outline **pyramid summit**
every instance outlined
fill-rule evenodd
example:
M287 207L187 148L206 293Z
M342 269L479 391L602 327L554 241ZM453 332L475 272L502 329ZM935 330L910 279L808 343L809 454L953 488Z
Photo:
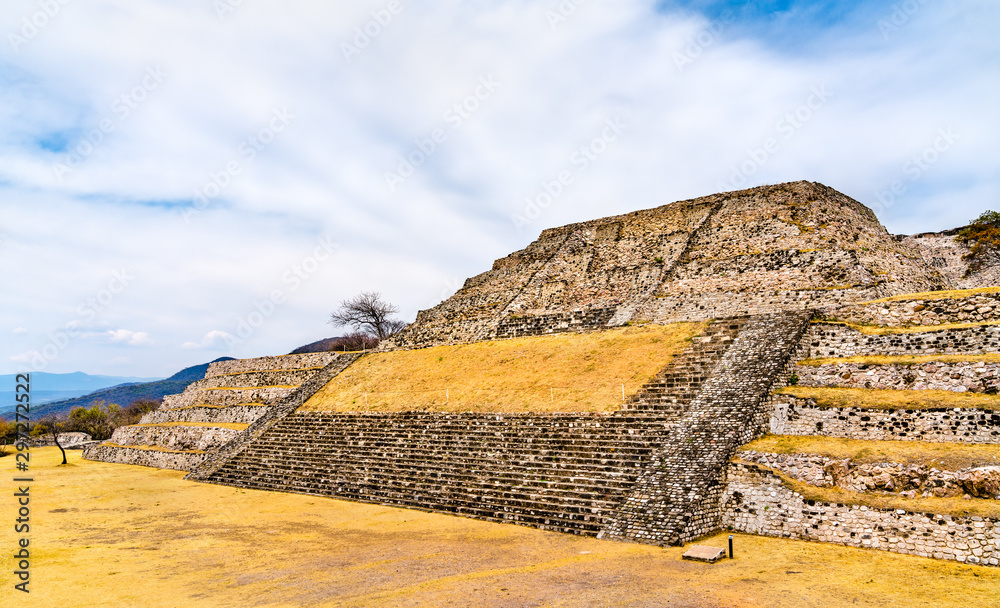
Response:
M496 261L491 270L469 279L456 294L433 308L419 313L415 323L389 344L390 348L416 347L546 333L561 328L615 327L638 322L666 323L782 311L824 308L900 294L950 288L952 282L928 260L919 244L891 236L868 207L819 183L800 181L707 196L620 215L548 229L528 247Z

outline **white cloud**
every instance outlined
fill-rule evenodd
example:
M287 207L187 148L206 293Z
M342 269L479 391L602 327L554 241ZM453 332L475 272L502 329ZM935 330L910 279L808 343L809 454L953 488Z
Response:
M184 342L181 346L182 349L189 350L201 349L212 350L221 350L227 348L230 343L233 339L232 335L224 331L218 330L213 330L206 333L203 337L200 343L192 342Z
M123 343L132 346L139 346L150 345L153 343L149 336L146 332L136 332L124 329L109 330L105 335L109 338L112 343Z
M13 335L20 335L25 334L29 331L26 328L22 327L17 327L12 330Z
M383 3L244 3L220 20L209 4L103 0L96 5L73 3L17 51L0 46L0 233L15 235L2 245L0 274L33 298L0 292L0 321L45 335L72 322L106 339L74 339L58 353L63 372L115 357L114 349L157 335L161 347L134 352L135 375L164 375L198 362L199 350L217 350L253 307L274 289L284 289L287 300L232 355L276 354L333 334L325 319L339 300L366 289L379 289L410 318L436 303L453 281L485 271L495 259L527 245L542 229L716 192L745 161L753 164L743 186L812 178L869 204L895 180L906 180L907 192L879 213L891 231L915 232L962 225L999 199L1000 185L994 162L1000 119L993 106L1000 93L996 4L972 0L926 4L886 40L876 24L892 6L859 7L849 21L811 25L810 43L781 37L800 28L788 10L773 30L733 22L720 30L698 12L654 12L655 1L588 2L552 28L543 2L410 2L349 62L341 52ZM600 134L607 118L625 112L628 127L521 233L510 220ZM342 243L338 253L292 293L282 273L308 255L321 235ZM962 137L912 182L904 164L932 144L937 130L949 127ZM384 178L405 155L425 149L438 128L445 137L393 193ZM13 32L39 8L35 0L11 0L0 15L0 32ZM812 87L826 87L831 97L789 131L787 119L808 102ZM180 213L198 190L220 193L186 223ZM77 167L58 179L53 165L68 162L59 140L77 149ZM12 353L43 349L50 337L33 344L26 335L5 345ZM122 291L105 298L114 271L135 276ZM491 95L475 97L481 77L500 83ZM282 107L294 115L280 131L270 123ZM679 69L675 58L694 44L698 56ZM758 151L771 137L781 146L760 163ZM468 115L453 129L456 103ZM121 327L144 327L147 332L117 333Z

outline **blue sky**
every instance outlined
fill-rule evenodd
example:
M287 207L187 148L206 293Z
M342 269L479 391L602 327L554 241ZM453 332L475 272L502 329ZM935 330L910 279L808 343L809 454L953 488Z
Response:
M911 233L959 226L999 203L998 155L1000 79L1000 6L983 0L879 2L740 2L631 0L358 2L346 7L310 2L103 0L49 4L9 0L0 13L0 352L3 374L25 369L117 375L161 376L217 357L277 354L336 332L325 320L338 301L363 290L380 290L411 320L499 258L528 244L545 228L758 184L805 179L823 182L872 207L892 233Z

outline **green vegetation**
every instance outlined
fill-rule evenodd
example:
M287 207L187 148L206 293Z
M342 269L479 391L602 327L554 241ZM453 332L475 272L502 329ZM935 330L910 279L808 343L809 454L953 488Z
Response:
M959 232L956 239L970 246L970 251L965 257L970 263L966 275L978 270L989 255L1000 249L1000 213L993 211L985 211L974 222Z

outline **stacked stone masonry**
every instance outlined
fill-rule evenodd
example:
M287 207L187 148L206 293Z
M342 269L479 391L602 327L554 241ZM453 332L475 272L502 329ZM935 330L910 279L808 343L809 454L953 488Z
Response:
M930 293L926 297L902 300L880 301L844 306L828 312L828 319L864 325L874 325L888 327L907 327L930 326L954 323L977 323L1000 322L1000 291L991 291L987 293L976 293L963 297L948 298L936 297Z
M1000 500L1000 466L971 467L957 471L943 470L920 464L904 464L891 462L858 464L848 459L838 459L816 454L778 454L748 450L738 452L735 457L737 461L758 464L793 479L818 487L835 487L854 492L871 492L899 494L908 498L921 497L963 497Z
M929 362L925 363L878 365L851 363L834 363L819 365L798 365L795 371L799 379L797 384L807 387L831 387L906 390L942 390L958 392L996 393L1000 387L1000 363L989 363L981 361L954 362Z
M722 499L722 524L735 531L769 536L826 542L861 548L880 549L898 553L958 561L963 563L1000 566L1000 522L980 517L956 517L824 502L807 500L784 485L780 477L758 465L738 463L731 466L727 475L727 486Z
M182 394L166 396L161 407L145 415L138 424L117 429L108 442L85 448L84 457L89 459L184 470L190 470L204 462L209 455L237 439L242 432L231 425L249 425L291 397L301 385L325 366L331 365L345 356L335 353L309 353L311 354L215 362L209 366L205 378L189 385Z
M596 535L631 487L644 462L674 429L667 417L650 414L457 414L423 413L340 414L297 411L281 419L200 480L239 487L294 492L429 510L585 535Z
M718 529L720 518L719 503L724 485L724 470L736 449L765 432L769 410L767 402L773 386L779 384L799 346L811 315L807 313L785 313L752 317L745 325L697 396L677 423L677 429L647 463L635 487L601 533L601 537L653 544L681 544Z
M811 326L810 341L810 358L845 357L879 355L986 354L1000 352L1000 325L989 325L880 335L863 333L856 329L841 324L815 323Z
M853 407L818 407L814 399L778 394L773 397L770 433L781 435L817 435L865 440L919 441L1000 444L1000 411L967 408L898 409L893 410Z

